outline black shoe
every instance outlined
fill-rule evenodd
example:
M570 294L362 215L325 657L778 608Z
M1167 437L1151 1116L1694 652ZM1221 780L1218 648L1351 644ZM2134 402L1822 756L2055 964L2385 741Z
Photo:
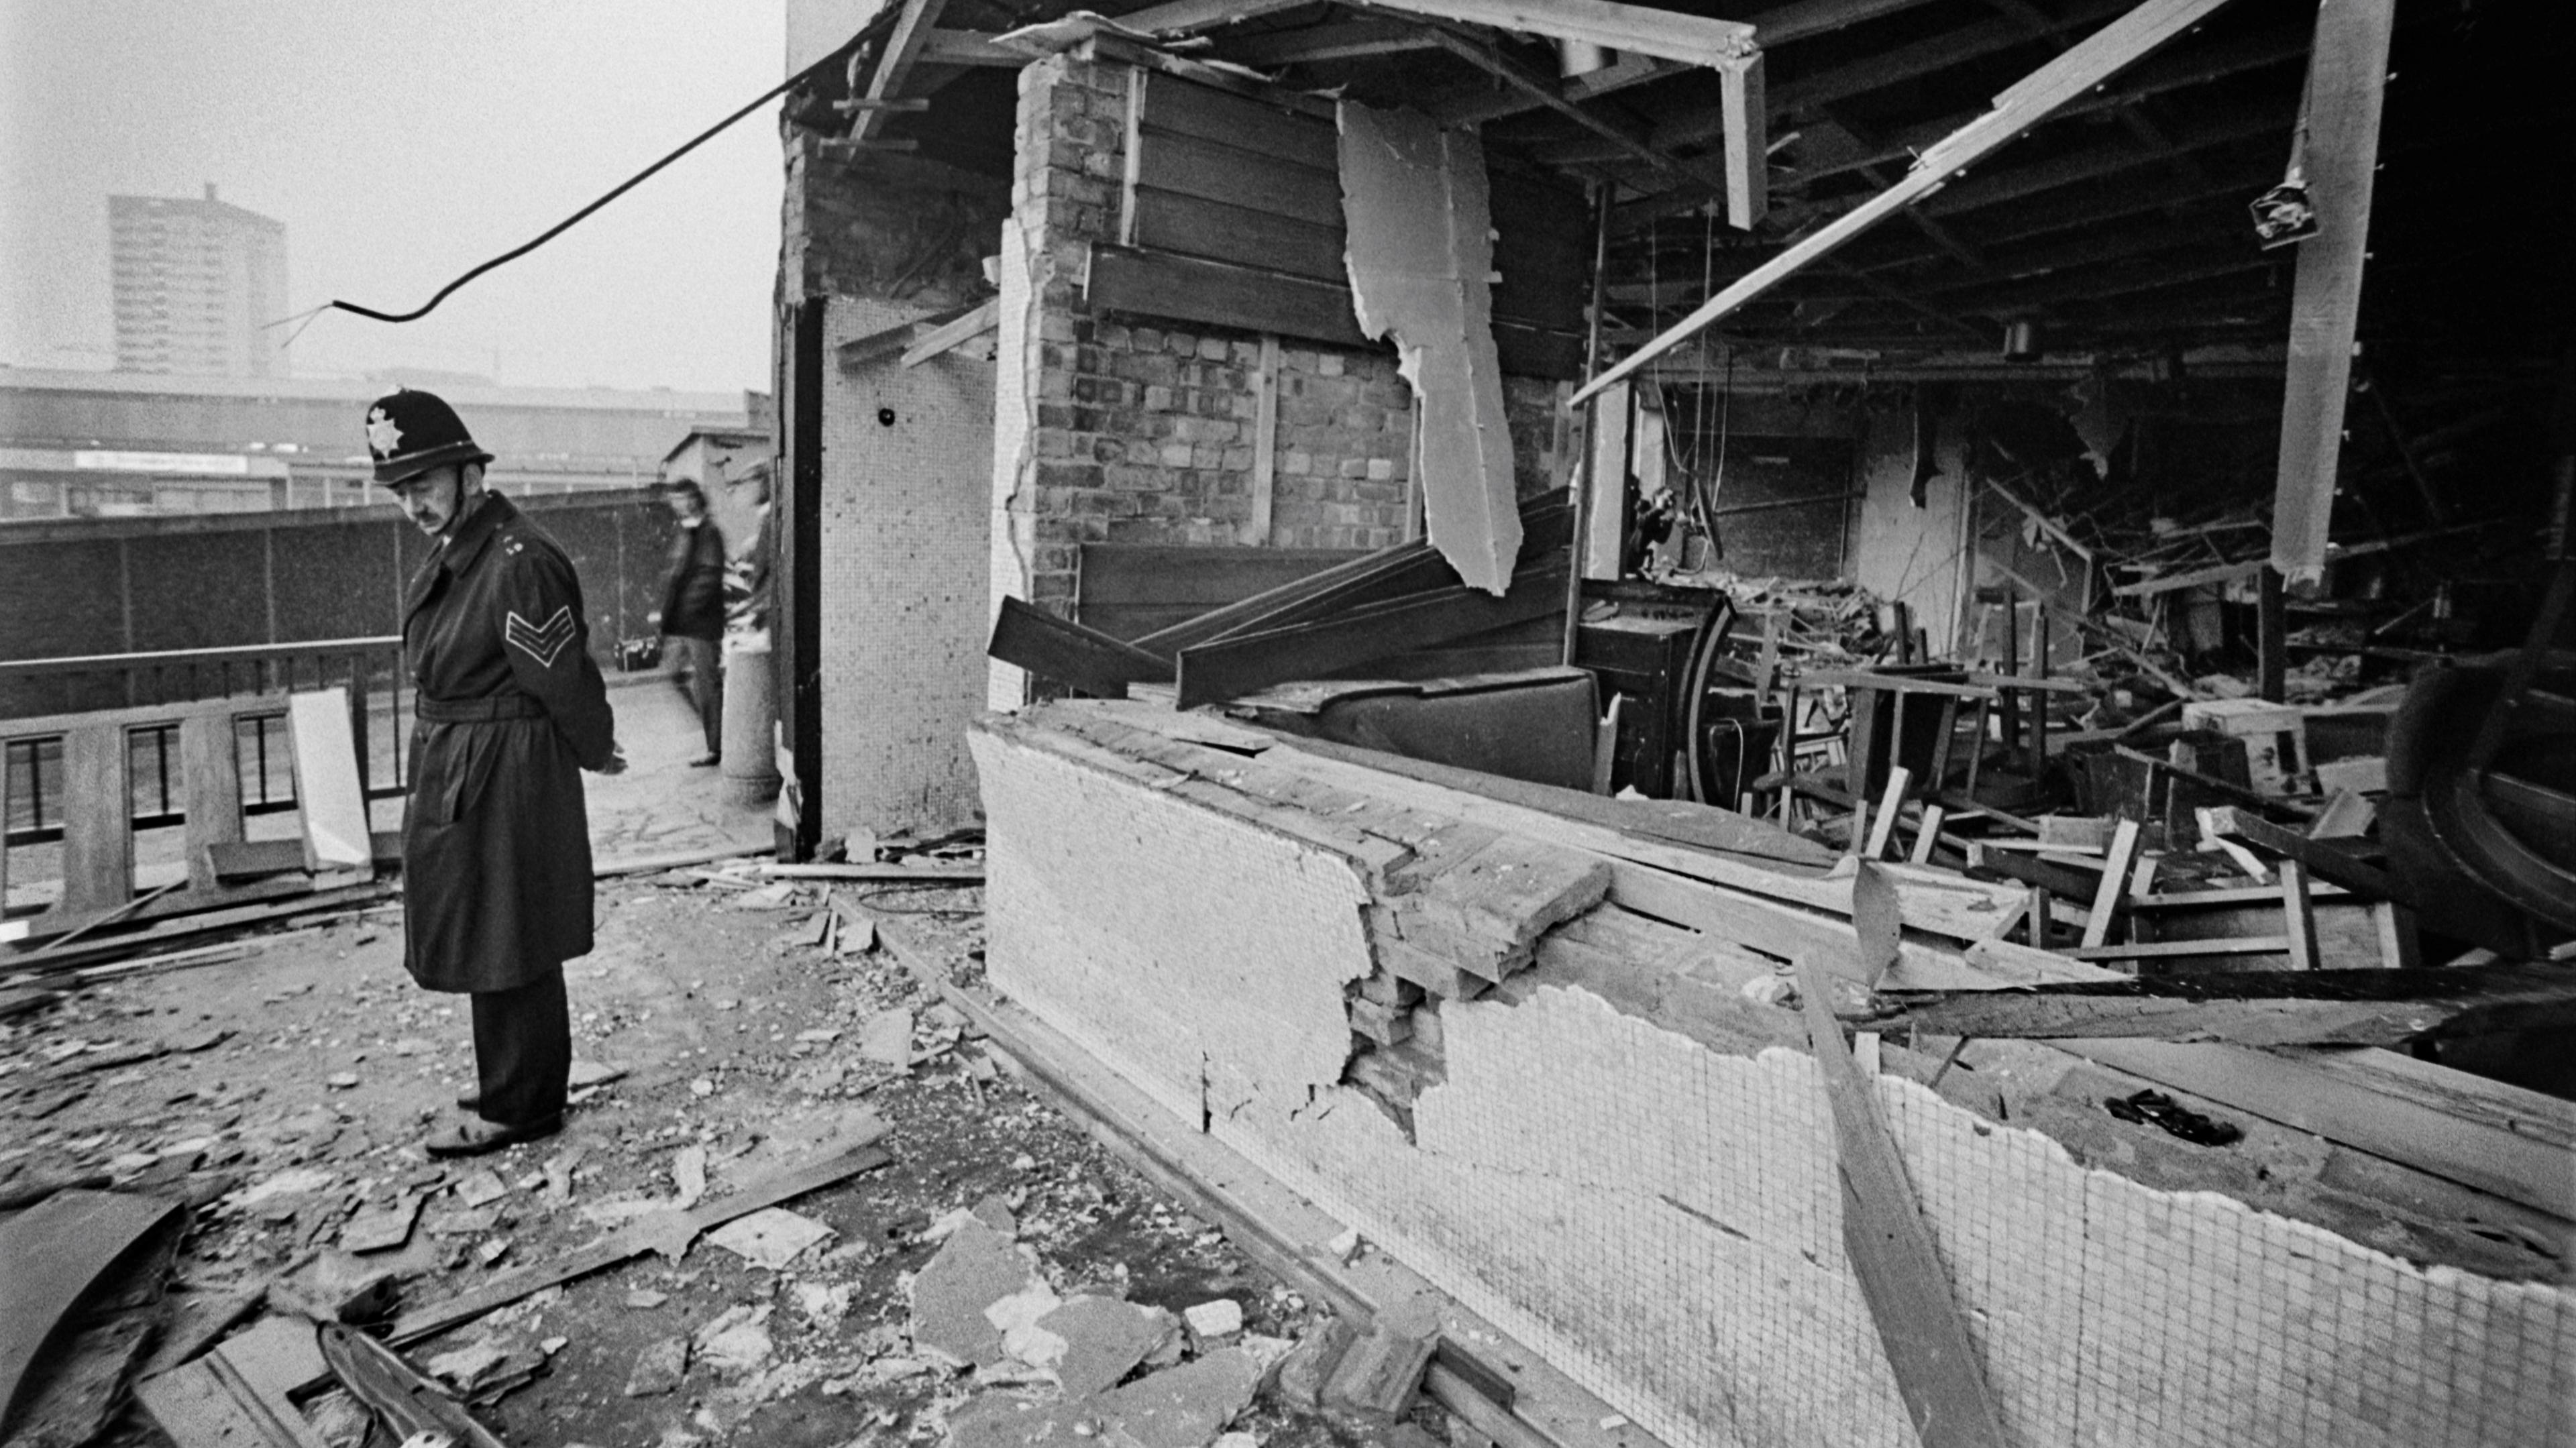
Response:
M720 764L720 753L710 752L689 761L690 767L695 768L714 767Z
M518 1144L552 1136L561 1130L563 1117L558 1114L515 1126L470 1119L425 1139L424 1147L432 1157L467 1157L485 1154Z

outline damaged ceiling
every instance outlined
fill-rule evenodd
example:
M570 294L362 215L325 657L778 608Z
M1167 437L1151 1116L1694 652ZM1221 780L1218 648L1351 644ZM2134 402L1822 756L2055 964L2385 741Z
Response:
M1517 13L1498 5L1274 4L1239 0L1126 8L1122 20L1281 85L1479 126L1492 165L1612 186L1604 323L1611 356L1632 348L1793 244L1900 180L1923 151L1976 117L2025 77L2132 8L2118 0L1800 0L1772 6L1681 4L1647 9L1749 23L1760 49L1760 127L1732 134L1724 120L1735 79L1720 68L1572 47L1455 18ZM2056 362L2201 357L2275 363L2288 322L2295 248L2261 246L2248 207L2292 167L2314 13L2310 7L2234 3L2046 119L1988 160L1738 311L1663 364L1684 374L1733 351L1791 370L1883 370L1945 356L1995 359L2010 339ZM2569 283L2546 249L2570 221L2576 127L2561 76L2572 47L2567 27L2544 8L2410 0L2397 6L2361 332L2364 348L2418 357L2545 359L2565 338ZM1063 5L956 3L941 7L905 93L937 97L929 112L886 112L877 140L992 176L1008 175L1016 53L967 42L1063 12ZM1756 196L1728 198L1727 150L1760 140L1768 157ZM1733 224L1764 192L1769 208L1749 229Z

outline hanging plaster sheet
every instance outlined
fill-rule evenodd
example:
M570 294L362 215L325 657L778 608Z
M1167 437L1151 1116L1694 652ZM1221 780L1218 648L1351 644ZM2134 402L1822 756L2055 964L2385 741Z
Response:
M1021 491L1023 472L1029 462L1029 431L1037 391L1038 353L1034 346L1040 297L1030 253L1031 238L1015 214L1003 219L998 283L995 404L988 607L997 617L1005 597L1027 598L1028 561L1034 549L1033 510ZM987 707L1001 711L1017 710L1027 697L1025 671L996 660L988 662Z
M1509 586L1520 541L1512 452L1491 318L1492 240L1486 176L1480 143L1472 131L1444 129L1418 112L1376 110L1346 101L1339 106L1339 166L1348 239L1346 257L1358 323L1371 338L1395 337L1401 370L1421 408L1414 463L1421 480L1429 540L1466 583L1499 595Z

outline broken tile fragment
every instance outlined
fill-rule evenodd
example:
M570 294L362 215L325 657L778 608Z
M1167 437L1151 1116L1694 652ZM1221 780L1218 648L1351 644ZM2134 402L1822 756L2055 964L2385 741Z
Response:
M831 1226L786 1209L773 1207L743 1216L709 1233L706 1240L770 1271L781 1270L798 1255L835 1234Z
M1261 1368L1251 1355L1239 1349L1228 1349L1152 1374L1132 1384L1109 1391L1097 1398L1107 1437L1114 1448L1203 1448L1248 1407L1261 1379Z
M1068 1399L1082 1399L1113 1387L1174 1335L1174 1321L1165 1310L1106 1297L1076 1296L1035 1322L1036 1331L1053 1336L1055 1344L1024 1360L1055 1373Z
M668 1301L667 1294L649 1289L635 1289L629 1291L625 1298L625 1305L631 1310L651 1310L659 1307Z
M913 1019L910 1011L899 1008L876 1013L862 1025L858 1043L858 1053L862 1059L891 1066L906 1067L910 1065Z
M703 1197L707 1187L707 1152L703 1146L693 1145L682 1149L675 1154L671 1173L677 1192L676 1200L671 1204L675 1209L684 1210L694 1206Z
M697 1358L722 1371L747 1372L757 1368L772 1355L774 1344L765 1324L773 1309L766 1304L731 1308L701 1328L695 1336L694 1347Z
M459 1180L454 1187L455 1196L470 1208L481 1207L508 1195L508 1187L491 1170L485 1169L470 1173Z
M629 1397L656 1396L674 1391L683 1379L689 1355L689 1340L684 1337L674 1337L650 1343L638 1354L623 1393Z
M914 1279L910 1290L913 1338L918 1349L959 1365L990 1365L1003 1357L1003 1332L984 1315L988 1307L1040 1283L1031 1256L1010 1239L969 1216Z
M339 1243L344 1251L363 1254L400 1248L409 1239L425 1198L418 1192L404 1192L389 1205L370 1209L351 1218L342 1228Z
M1244 1322L1241 1304L1230 1298L1219 1298L1185 1309L1184 1318L1194 1338L1202 1343L1234 1336L1242 1331Z

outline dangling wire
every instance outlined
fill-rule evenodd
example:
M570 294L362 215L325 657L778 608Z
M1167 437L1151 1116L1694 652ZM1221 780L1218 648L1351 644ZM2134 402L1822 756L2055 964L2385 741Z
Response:
M336 309L388 323L406 323L427 315L458 289L482 275L539 248L747 116L842 59L850 47L844 46L780 83L530 241L478 265L441 287L424 305L405 313L390 313L337 299L305 312L262 325L264 329L300 322L307 324L323 310ZM300 324L289 342L304 329Z

